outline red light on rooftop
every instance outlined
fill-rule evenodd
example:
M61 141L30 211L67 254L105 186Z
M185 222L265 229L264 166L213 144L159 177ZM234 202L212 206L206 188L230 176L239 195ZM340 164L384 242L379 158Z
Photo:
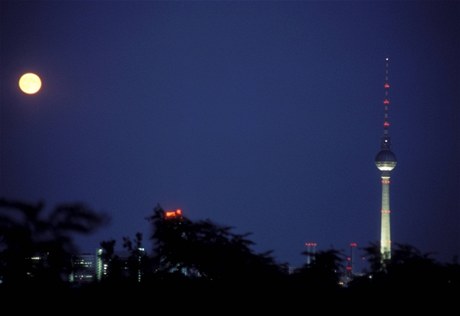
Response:
M182 215L182 210L178 209L177 210L165 211L165 218L174 218L181 217Z

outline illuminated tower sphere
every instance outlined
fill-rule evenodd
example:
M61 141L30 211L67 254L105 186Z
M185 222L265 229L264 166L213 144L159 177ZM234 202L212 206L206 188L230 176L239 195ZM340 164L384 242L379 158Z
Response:
M397 163L396 156L391 150L391 143L388 129L390 125L389 121L388 112L390 103L389 96L389 92L390 86L388 80L388 74L389 58L385 58L385 81L384 85L385 93L385 97L383 101L384 107L384 121L383 125L384 129L383 136L381 142L381 148L376 156L375 161L376 166L381 172L382 195L381 210L381 229L380 250L382 262L391 258L391 240L390 217L391 210L390 209L390 178L391 172L395 167Z

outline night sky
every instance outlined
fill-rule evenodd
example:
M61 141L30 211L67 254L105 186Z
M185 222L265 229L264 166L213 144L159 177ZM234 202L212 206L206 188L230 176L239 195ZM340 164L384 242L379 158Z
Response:
M460 2L351 2L271 1L243 2L158 2L154 1L124 2L39 2L0 1L0 197L35 202L44 199L49 209L58 203L81 201L112 216L111 224L92 236L77 239L82 251L95 251L101 240L133 236L138 230L148 235L150 227L145 219L157 203L167 209L180 207L191 220L208 218L219 224L233 226L237 233L251 232L256 251L273 250L278 261L301 265L305 242L314 240L323 251L331 247L347 250L351 241L363 246L380 239L380 174L374 163L383 129L384 59L390 57L390 112L392 148L399 161L391 176L392 242L409 243L425 251L435 252L441 261L448 262L460 249ZM44 80L41 92L32 96L21 93L16 83L23 72L36 72Z

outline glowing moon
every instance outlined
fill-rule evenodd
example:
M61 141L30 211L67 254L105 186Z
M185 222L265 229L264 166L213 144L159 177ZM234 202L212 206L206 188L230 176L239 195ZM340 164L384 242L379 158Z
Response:
M42 84L39 76L33 73L27 73L23 75L22 75L20 79L19 80L19 86L21 90L22 91L27 94L33 94L37 93L40 89Z

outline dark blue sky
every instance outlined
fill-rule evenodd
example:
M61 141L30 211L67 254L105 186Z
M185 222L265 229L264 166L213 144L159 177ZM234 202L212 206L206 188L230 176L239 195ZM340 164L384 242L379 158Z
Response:
M83 251L93 251L101 240L150 231L145 219L158 202L165 208L181 208L190 219L210 219L221 224L234 226L236 232L251 232L258 251L273 249L278 260L296 265L303 262L304 241L316 241L322 250L332 246L344 250L352 240L365 245L380 238L380 178L374 160L382 135L384 58L390 56L392 144L399 163L391 176L392 242L410 243L425 251L436 251L442 261L450 261L460 250L460 2L302 2L158 2L150 1L128 2L32 2L0 1L0 132L0 196L30 201L45 200L49 207L62 202L83 201L93 208L111 214L112 224L91 237L78 239ZM22 94L16 86L20 74L30 71L40 74L44 87L35 97Z

